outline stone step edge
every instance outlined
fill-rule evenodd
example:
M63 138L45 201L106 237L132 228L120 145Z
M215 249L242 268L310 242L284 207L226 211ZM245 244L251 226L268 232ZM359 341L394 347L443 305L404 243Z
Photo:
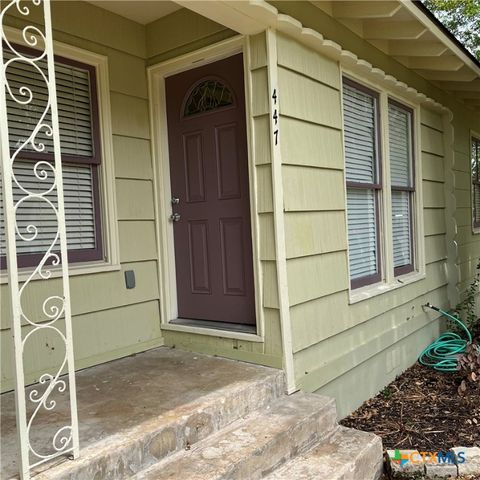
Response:
M323 440L314 445L306 452L286 463L266 477L266 480L282 480L286 479L291 480L296 472L291 472L298 466L304 475L308 475L308 468L304 468L310 463L314 463L314 469L319 474L324 474L327 472L319 472L317 464L325 457L330 457L331 464L327 467L330 471L329 475L333 473L336 479L344 479L367 480L367 479L359 476L358 470L357 462L364 460L366 455L375 454L372 450L378 450L377 455L377 460L373 459L372 469L373 477L368 477L368 480L375 480L379 479L383 471L383 452L381 438L369 432L365 432L345 427L339 425L330 437ZM352 455L352 450L345 452L339 441L354 436L365 438L354 440L359 447L353 450L353 458ZM348 461L342 461L338 458L331 459L332 454L331 445L339 444L335 452L349 453L350 457ZM321 448L322 446L326 447L324 452L320 455L316 456L314 452L316 448ZM311 478L306 476L300 478Z
M68 475L86 467L97 459L105 457L109 460L105 466L107 470L115 467L115 459L123 459L122 463L125 468L125 460L134 468L134 473L149 465L154 461L159 461L159 458L152 458L147 465L143 465L146 459L142 456L135 455L139 448L147 448L154 438L171 428L177 426L177 431L181 431L187 428L188 419L193 415L212 415L219 412L226 403L225 398L237 399L246 398L245 411L240 413L223 424L216 425L215 432L226 427L240 418L259 409L266 407L285 394L285 381L283 371L279 370L263 378L252 381L240 382L202 396L193 402L182 405L182 409L189 408L192 415L183 415L172 418L168 418L175 410L163 413L152 419L144 421L133 427L109 436L82 449L81 445L80 457L75 460L67 460L63 458L55 463L43 466L49 469L36 475L36 480L68 479ZM253 402L251 394L252 388L255 393L264 392L263 402L257 403ZM185 445L179 445L173 450L166 453L165 457L185 447Z
M315 422L315 435L310 435L302 445L289 445L289 458L283 457L280 461L269 466L267 470L262 470L262 477L293 458L292 453L296 454L306 451L315 443L323 439L329 438L336 430L338 426L336 419L336 407L334 398L301 392L278 399L264 411L258 410L220 430L196 444L191 450L178 452L139 472L131 480L143 480L157 478L156 473L171 465L188 458L189 462L195 462L195 456L199 456L224 440L232 438L232 432L241 430L250 424L258 423L260 419L270 416L277 408L280 414L285 402L291 403L297 401L300 405L302 401L308 401L310 405L304 405L313 409L305 414L302 421L296 422L288 431L281 431L273 436L264 435L263 444L258 448L264 453L279 437L287 435L287 439L292 438L287 434L310 422ZM242 464L242 460L249 459L248 455L243 457L236 463L232 464L232 468ZM322 425L319 421L322 417L327 425ZM257 449L250 457L254 456L258 459ZM266 420L266 432L271 422Z

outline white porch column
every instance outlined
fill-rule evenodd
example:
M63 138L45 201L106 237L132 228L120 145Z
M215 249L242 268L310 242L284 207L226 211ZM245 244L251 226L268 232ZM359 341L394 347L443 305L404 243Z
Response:
M78 456L79 450L68 268L60 145L50 10L50 0L14 1L5 4L0 14L0 115L2 194L6 243L6 258L12 309L10 313L14 355L15 377L16 414L21 479L28 479L34 467L60 455ZM36 336L48 337L63 349L58 366L42 374L37 385L26 388L25 367L25 360ZM70 402L70 417L48 440L48 444L38 445L31 442L35 419L44 411L54 411L58 401ZM17 223L17 214L28 205L35 207L39 205L56 221L57 231L50 245L35 244L42 232L42 224L34 214L29 225ZM48 282L53 270L59 270L62 279L55 293L46 295L33 313L26 306L23 298L30 289L38 288L40 282ZM44 84L34 88L9 79L9 67L19 65L41 77ZM31 128L28 138L18 138L11 127L13 109L21 109ZM19 254L32 251L31 245L39 260L26 273L19 272L17 260ZM5 17L11 14L24 21L24 26L18 37L5 28ZM22 180L16 165L17 160L30 167L37 183L33 185ZM29 15L42 13L44 20L43 29L30 24ZM48 99L42 103L35 99L39 89L46 92Z

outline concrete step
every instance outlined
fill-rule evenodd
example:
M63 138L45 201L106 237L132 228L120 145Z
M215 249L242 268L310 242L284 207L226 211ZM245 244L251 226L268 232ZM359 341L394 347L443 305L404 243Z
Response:
M338 427L335 433L325 442L320 442L307 452L295 458L266 477L267 480L374 480L380 478L383 469L382 444L380 437L373 434L344 427Z
M145 421L139 420L138 424L102 439L82 446L81 455L78 459L57 464L35 476L36 480L119 480L132 477L136 473L178 451L183 451L196 443L257 410L266 408L284 394L285 388L283 371L258 367L258 373L244 380L237 380L233 378L223 386L205 394L199 394L194 401L179 398L175 405L164 410L158 415ZM227 375L229 364L225 360L224 369ZM130 413L124 412L127 418Z
M189 450L180 452L137 474L134 480L161 480L170 479L209 480L221 479L238 480L253 480L262 478L273 470L298 454L309 449L312 445L330 436L336 427L336 412L334 399L313 394L297 393L290 396L284 396L262 411L258 411L235 423L194 446Z

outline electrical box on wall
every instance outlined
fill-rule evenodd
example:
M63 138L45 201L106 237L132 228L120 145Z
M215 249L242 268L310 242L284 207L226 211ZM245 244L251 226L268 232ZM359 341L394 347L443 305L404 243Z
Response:
M135 288L136 284L135 278L135 274L133 270L128 270L124 272L125 278L126 287L127 289L131 289Z

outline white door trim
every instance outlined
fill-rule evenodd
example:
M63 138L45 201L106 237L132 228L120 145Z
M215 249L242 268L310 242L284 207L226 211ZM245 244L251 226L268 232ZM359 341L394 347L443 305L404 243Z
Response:
M159 259L159 269L161 324L162 329L202 334L260 342L264 341L264 325L262 292L260 278L261 267L260 262L259 231L257 208L257 195L254 159L251 144L253 119L250 114L250 105L251 91L249 70L250 58L247 39L243 36L236 36L226 40L204 48L152 66L147 69L149 93L149 102L154 180L155 218ZM168 128L166 107L165 78L172 75L226 58L240 52L244 53L244 69L246 110L250 208L256 320L256 334L220 330L172 324L171 321L178 317L173 226L169 219L171 212L171 190L169 161Z

